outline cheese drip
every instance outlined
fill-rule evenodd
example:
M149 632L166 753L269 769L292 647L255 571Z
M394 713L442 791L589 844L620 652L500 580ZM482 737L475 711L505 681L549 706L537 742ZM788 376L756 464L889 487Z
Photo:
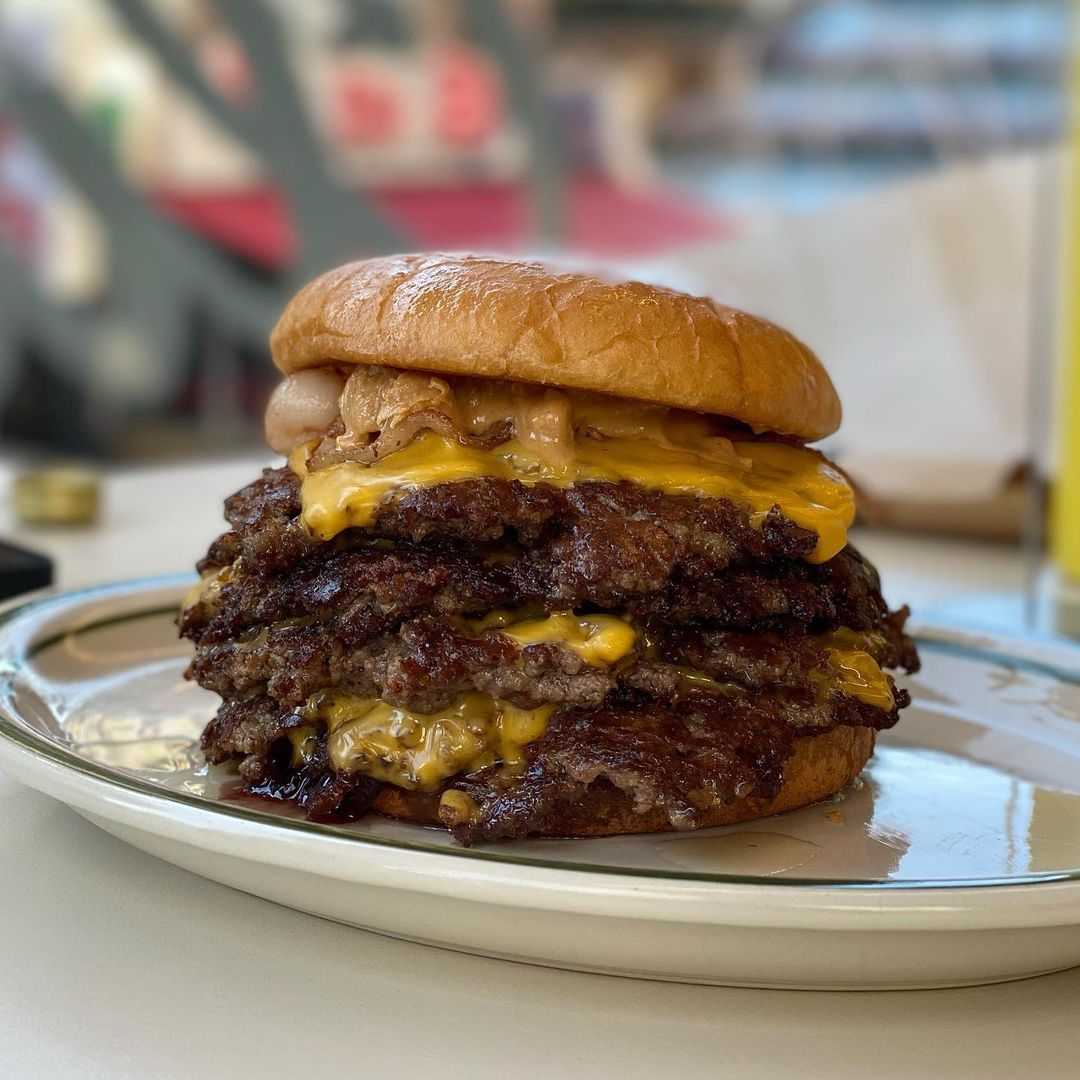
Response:
M371 526L381 503L396 491L482 477L489 477L566 487L583 480L630 481L666 493L725 498L750 511L752 522L759 526L774 505L789 519L817 535L818 542L808 561L825 562L842 550L855 510L852 490L837 469L807 449L782 443L748 442L734 444L736 454L723 458L638 439L579 439L567 464L555 465L515 439L490 450L471 449L427 430L399 451L368 465L355 462L339 463L308 472L303 451L292 455L289 462L302 478L302 521L317 540L329 540L346 528Z
M861 650L846 648L827 648L827 652L830 668L831 684L840 692L871 706L887 711L894 707L895 701L892 689L882 669L870 654Z
M483 618L468 621L469 629L478 633L494 629L524 646L543 643L560 645L574 652L591 666L610 666L629 655L637 644L638 630L627 616L610 614L579 616L565 611L537 618L511 611L497 611ZM878 635L841 628L818 639L825 651L827 666L817 680L827 688L887 711L893 708L895 701L888 679L868 649L874 646ZM683 690L731 691L731 687L689 667L679 667ZM647 652L650 643L644 642Z
M481 619L469 620L467 624L472 633L481 633L494 630L523 647L539 644L557 644L573 652L588 665L595 667L615 664L633 651L637 638L637 631L629 620L620 616L605 614L579 616L569 612L560 612L538 617L523 617L515 612L497 611Z
M473 771L498 761L511 771L522 766L524 748L544 735L554 704L526 710L477 692L469 692L442 710L428 714L397 707L376 699L359 699L338 690L324 690L313 696L301 712L309 722L319 720L326 724L330 764L336 772L346 774L362 773L408 790L434 791L450 776Z
M222 589L234 576L236 563L227 566L205 571L201 575L200 580L191 585L185 592L181 607L181 614L198 603L203 603L211 612L215 609Z

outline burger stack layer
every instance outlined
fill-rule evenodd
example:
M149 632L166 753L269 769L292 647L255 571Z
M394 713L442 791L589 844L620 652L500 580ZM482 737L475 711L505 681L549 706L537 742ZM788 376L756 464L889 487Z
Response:
M889 612L874 569L846 540L855 505L847 480L825 457L792 438L755 430L737 421L616 396L509 380L331 363L288 375L271 402L267 423L271 443L289 458L226 501L229 530L211 545L181 616L181 632L197 646L189 675L223 699L201 742L210 763L236 762L246 791L295 802L313 819L349 820L370 812L444 825L462 843L535 835L559 836L689 828L768 813L794 754L822 737L864 738L893 725L909 699L886 669L916 670L919 658L904 631L906 610Z

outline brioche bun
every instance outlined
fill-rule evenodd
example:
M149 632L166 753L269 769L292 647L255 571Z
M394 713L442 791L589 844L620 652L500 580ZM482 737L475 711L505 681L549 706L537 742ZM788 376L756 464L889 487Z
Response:
M305 286L288 304L271 335L273 362L286 374L329 364L379 365L461 376L500 378L604 393L736 419L759 431L773 431L808 441L824 437L840 426L841 406L833 385L815 354L788 332L767 321L703 298L634 282L611 284L582 274L556 273L541 264L476 257L405 255L352 263L324 274Z
M859 774L873 753L875 737L873 729L842 726L816 736L796 739L792 756L785 762L782 788L772 800L748 796L712 810L698 819L697 828L728 825L771 816L817 803L839 792ZM542 837L591 837L672 831L673 827L663 809L656 808L645 813L636 813L628 796L608 783L595 784L575 803L561 805L548 826L530 835ZM438 826L438 796L420 795L387 785L377 795L373 809L386 817Z

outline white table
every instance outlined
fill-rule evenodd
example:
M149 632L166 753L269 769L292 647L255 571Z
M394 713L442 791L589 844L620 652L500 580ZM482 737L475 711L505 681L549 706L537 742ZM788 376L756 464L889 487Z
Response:
M828 1078L1080 1076L1080 970L1014 984L955 991L842 994L734 990L653 983L533 968L398 942L315 919L203 880L123 845L59 805L0 776L0 1077L266 1078L307 1075L486 1076ZM220 498L253 475L255 462L129 473L109 478L105 519L95 530L18 532L0 504L0 534L55 554L63 586L185 569L220 527ZM1016 590L1024 578L1020 559L1005 548L865 534L859 542L883 570L890 595L922 607L987 589Z

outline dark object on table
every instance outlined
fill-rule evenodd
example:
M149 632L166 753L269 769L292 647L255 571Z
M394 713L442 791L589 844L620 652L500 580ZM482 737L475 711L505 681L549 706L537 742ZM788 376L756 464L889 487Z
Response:
M0 601L29 591L50 586L53 581L53 564L51 559L46 556L0 541Z

